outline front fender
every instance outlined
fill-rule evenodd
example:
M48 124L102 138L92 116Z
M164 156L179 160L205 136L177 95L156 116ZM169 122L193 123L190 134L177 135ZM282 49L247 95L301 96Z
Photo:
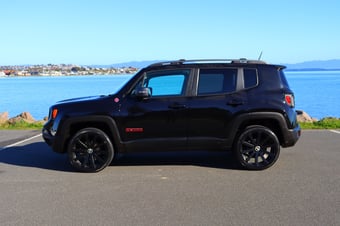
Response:
M118 128L116 123L114 119L108 116L102 115L97 115L95 116L84 116L70 117L60 121L57 132L54 138L54 141L52 145L53 150L57 152L63 153L67 151L67 146L68 142L75 133L81 129L88 127L94 127L103 130L110 138L115 147L119 149L121 148L122 144Z

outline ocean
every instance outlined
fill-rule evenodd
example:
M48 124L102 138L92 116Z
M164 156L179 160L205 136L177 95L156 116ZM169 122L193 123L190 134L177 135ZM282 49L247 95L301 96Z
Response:
M108 75L86 76L67 76L45 77L4 77L0 78L0 112L8 112L11 118L25 111L30 112L35 119L39 120L48 115L49 107L58 101L78 97L116 93L115 92L134 75L129 74L127 75ZM290 86L295 94L297 110L303 110L313 117L319 119L330 116L333 117L340 117L340 71L302 71L296 72L286 71L285 73Z
M303 110L308 113L311 117L319 119L326 117L336 117L340 118L340 71L303 71L295 72L289 71L285 72L288 82L295 95L296 109L299 110Z

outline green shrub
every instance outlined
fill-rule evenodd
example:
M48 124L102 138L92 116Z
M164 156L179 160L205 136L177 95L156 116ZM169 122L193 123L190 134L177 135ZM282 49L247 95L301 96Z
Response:
M324 118L318 121L314 122L303 122L299 123L302 129L340 129L340 118L339 118L327 117L329 118Z
M340 118L336 118L328 117L329 118L324 118L318 121L314 122L301 122L299 123L302 129L340 129ZM10 123L6 122L6 123L0 125L0 130L11 129L38 129L42 129L44 123L43 122L39 122L29 123L22 120L18 122L14 123Z
M7 122L0 125L0 129L4 130L8 130L21 129L19 130L26 129L42 129L44 123L42 122L38 122L30 123L26 122L23 120L21 120L21 121L13 123L11 123Z

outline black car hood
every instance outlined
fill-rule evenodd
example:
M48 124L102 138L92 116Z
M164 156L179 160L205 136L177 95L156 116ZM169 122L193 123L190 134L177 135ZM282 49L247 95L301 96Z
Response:
M93 96L83 97L68 99L57 102L60 103L64 103L75 102L86 101L99 99L107 96L103 95L96 95L98 96Z

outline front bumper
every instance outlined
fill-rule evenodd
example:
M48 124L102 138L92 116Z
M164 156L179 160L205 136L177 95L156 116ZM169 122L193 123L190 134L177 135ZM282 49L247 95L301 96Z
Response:
M63 137L57 135L55 136L51 135L51 134L47 128L43 128L42 132L42 136L45 142L51 147L54 152L60 153L64 153L67 151L65 150L64 149L64 141Z
M50 146L52 146L54 139L54 138L49 132L46 128L43 128L42 131L42 136L45 142Z

